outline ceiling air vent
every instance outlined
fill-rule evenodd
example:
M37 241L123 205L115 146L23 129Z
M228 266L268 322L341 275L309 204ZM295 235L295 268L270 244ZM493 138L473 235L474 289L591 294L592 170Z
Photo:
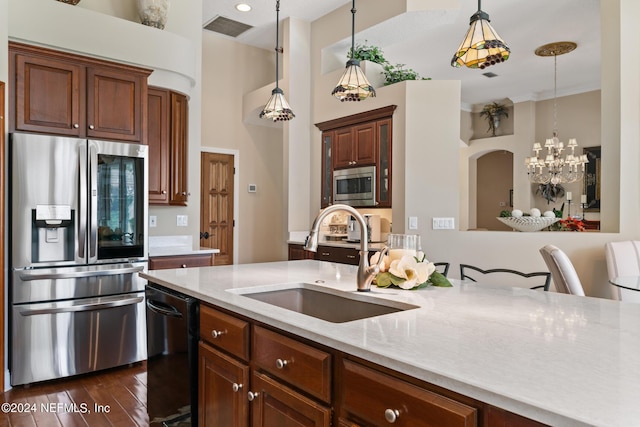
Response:
M490 78L497 77L498 75L492 72L487 72L483 73L484 76L488 78Z
M217 16L210 22L204 27L204 29L215 32L232 37L236 37L253 27L249 25L236 21L221 16Z

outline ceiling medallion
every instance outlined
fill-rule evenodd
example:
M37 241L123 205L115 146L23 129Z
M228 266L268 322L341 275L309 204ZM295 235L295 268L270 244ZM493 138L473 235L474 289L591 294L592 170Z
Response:
M562 55L568 53L576 49L577 45L576 43L568 41L563 41L559 42L554 42L538 47L535 51L536 56L542 56L544 57Z

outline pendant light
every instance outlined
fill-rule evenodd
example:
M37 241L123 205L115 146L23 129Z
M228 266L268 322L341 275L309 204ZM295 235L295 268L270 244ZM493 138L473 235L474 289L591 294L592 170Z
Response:
M295 116L284 96L283 92L279 87L278 83L279 71L279 63L278 54L282 52L282 48L279 45L279 13L280 1L276 0L276 45L275 49L276 53L276 86L272 91L271 96L259 116L261 118L271 119L274 121L287 121L293 119Z
M360 67L360 61L354 58L355 50L355 15L356 11L355 4L355 0L352 0L352 33L351 58L347 61L345 70L337 86L333 89L332 94L341 101L360 101L370 97L376 97L375 89L370 84Z
M481 10L481 0L478 0L478 11L470 17L470 27L465 36L461 44L454 55L450 65L457 67L465 66L469 68L478 68L483 69L489 66L506 61L511 53L509 48L490 24L489 15Z

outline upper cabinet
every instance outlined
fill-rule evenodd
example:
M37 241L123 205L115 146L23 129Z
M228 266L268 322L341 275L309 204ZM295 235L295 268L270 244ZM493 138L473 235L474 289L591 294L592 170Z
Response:
M49 134L144 143L147 111L147 80L150 70L95 59L12 42L9 46L10 58L10 74L14 80L10 86L11 94L11 113L10 130L45 133Z
M188 120L188 101L185 95L162 88L150 87L148 93L148 133L149 155L149 203L155 205L187 205L189 193L187 187L188 138L187 132Z
M376 203L373 207L391 207L391 164L392 142L392 116L396 106L392 105L378 109L316 124L322 132L321 199L321 207L325 208L333 203L333 170L365 166L376 166Z

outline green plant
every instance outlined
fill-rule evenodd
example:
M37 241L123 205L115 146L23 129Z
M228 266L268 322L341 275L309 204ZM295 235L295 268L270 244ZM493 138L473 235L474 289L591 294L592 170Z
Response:
M418 73L414 70L409 68L406 69L404 68L405 64L396 64L395 66L388 63L383 66L383 73L385 76L385 85L390 85L399 82L407 80L430 80L430 78L424 78L420 77Z
M494 102L489 104L484 105L483 109L480 113L480 116L485 118L488 121L489 127L487 132L492 131L492 136L496 136L496 129L499 125L500 119L503 117L508 117L508 111L507 106Z
M361 60L359 61L365 60L384 65L387 61L384 56L383 51L379 47L371 45L367 45L365 39L365 44L359 44L355 46L355 50L353 55L354 59ZM347 56L349 60L351 57L351 49L349 49Z
M399 64L393 65L385 59L382 49L373 45L368 45L366 39L364 44L357 44L354 50L353 58L360 61L366 60L372 62L380 64L383 66L383 72L385 79L384 85L389 85L406 80L430 80L430 78L422 78L415 70L408 68L404 68L406 64ZM347 54L347 58L351 59L351 50L350 48Z

